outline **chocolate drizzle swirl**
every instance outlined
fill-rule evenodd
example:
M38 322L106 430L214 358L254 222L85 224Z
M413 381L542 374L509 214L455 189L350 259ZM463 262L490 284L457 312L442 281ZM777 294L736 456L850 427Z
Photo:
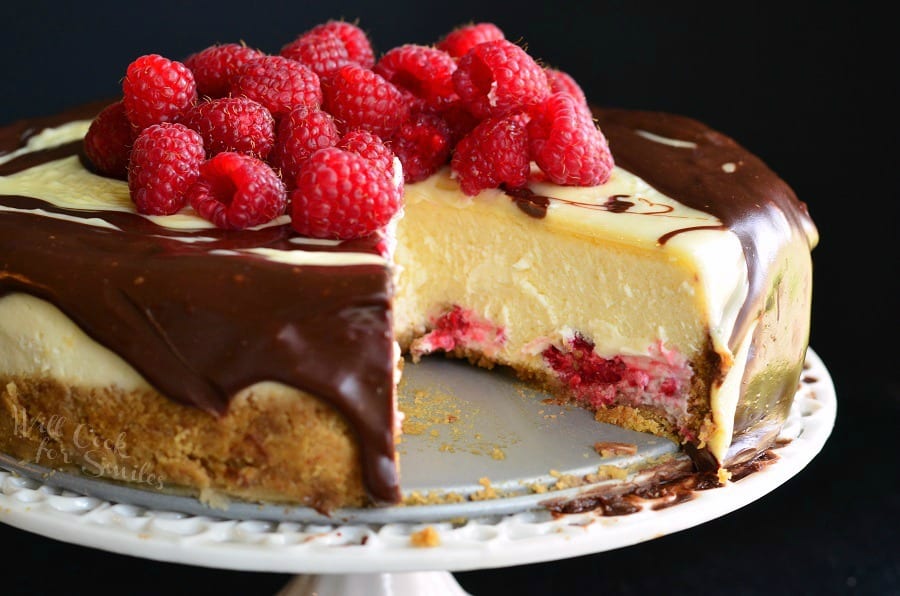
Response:
M504 185L503 190L513 201L520 210L531 217L538 219L542 219L546 217L547 212L551 197L536 194L530 189L526 187L516 188L508 187Z
M502 189L511 199L521 211L533 218L542 219L546 217L550 202L559 202L573 206L616 213L623 213L635 206L635 202L624 200L630 195L612 195L602 204L585 203L537 194L531 189L527 187L512 188L503 184ZM649 215L658 215L672 211L671 207L648 203L661 209L659 211L647 213Z
M622 199L629 198L629 195L612 195L607 200L605 204L606 209L613 213L624 213L636 204L632 201L627 201Z
M546 218L550 203L559 203L580 208L598 211L604 211L617 214L631 212L639 201L645 210L640 211L640 215L653 216L666 216L675 210L672 206L651 201L643 197L637 197L633 200L624 200L632 196L621 194L610 195L604 203L581 202L559 197L542 195L534 192L530 187L520 187L514 188L502 184L501 189L506 193L519 209L527 215L536 219ZM685 230L679 230L671 234L678 233ZM721 229L725 226L718 226L717 229Z

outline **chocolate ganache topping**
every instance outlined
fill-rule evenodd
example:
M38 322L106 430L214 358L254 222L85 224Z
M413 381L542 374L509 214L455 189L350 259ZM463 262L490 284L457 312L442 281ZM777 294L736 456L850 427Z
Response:
M376 237L334 246L293 244L288 225L236 232L221 230L170 230L132 212L68 210L28 196L0 196L0 206L8 207L0 218L0 296L22 291L53 303L94 339L121 356L166 397L218 414L225 411L233 394L258 381L277 381L324 398L344 415L360 440L365 483L374 502L397 502L399 488L392 432L394 425L391 358L390 271L386 264L287 266L238 249L262 248L379 254ZM712 214L740 237L749 270L749 292L730 342L735 345L762 307L767 260L787 238L802 233L813 245L816 233L805 207L782 180L755 157L732 140L691 119L666 114L598 109L595 114L619 166L642 178L659 191L691 207ZM95 103L49 118L21 121L0 130L0 156L13 151L39 130L95 115L106 103ZM80 152L79 142L23 154L0 165L2 177ZM552 198L519 191L510 193L518 206L532 217L542 218ZM627 197L613 196L603 208L616 213L629 209ZM109 226L84 225L66 218L99 218ZM203 236L203 242L185 242L178 237Z

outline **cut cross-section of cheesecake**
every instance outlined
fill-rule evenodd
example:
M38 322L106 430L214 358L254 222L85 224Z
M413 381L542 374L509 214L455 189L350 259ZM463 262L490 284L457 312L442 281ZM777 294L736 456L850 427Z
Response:
M701 463L714 466L753 456L777 434L795 389L807 342L810 295L810 248L817 240L815 231L790 189L758 160L729 139L690 119L660 114L603 110L597 114L619 165L604 185L587 188L532 182L526 189L489 189L472 198L462 195L448 170L406 189L406 212L398 237L399 292L394 309L399 341L414 357L440 350L486 365L502 364L564 396L597 411L597 418L668 436L685 443Z

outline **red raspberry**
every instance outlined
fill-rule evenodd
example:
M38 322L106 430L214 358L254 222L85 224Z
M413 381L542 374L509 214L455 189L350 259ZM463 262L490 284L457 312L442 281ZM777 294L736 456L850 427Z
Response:
M545 70L552 93L565 92L569 94L579 102L586 106L588 105L586 97L583 91L577 82L569 74L556 69L548 68Z
M375 66L374 71L399 88L407 90L415 96L424 100L428 106L437 107L448 104L454 99L455 93L452 78L453 73L456 69L456 63L447 53L434 48L411 44L407 44L392 49L385 53Z
M402 96L407 108L407 114L426 111L431 112L437 111L436 109L429 106L426 100L413 94L412 92L402 87L396 87ZM458 103L458 97L454 95Z
M398 89L379 75L356 64L350 64L339 69L325 87L325 106L338 123L339 129L345 132L358 128L367 130L385 139L389 137L405 118L408 112L408 107Z
M558 92L549 97L544 103L533 108L528 126L528 133L531 157L552 182L563 185L591 186L604 183L609 177L614 164L606 139L593 121L590 114L579 101L566 92Z
M505 39L504 33L493 23L486 22L467 25L459 27L449 33L436 44L437 48L446 52L455 59L463 56L476 45L486 42Z
M195 103L197 99L196 86L192 72L182 63L169 60L157 54L140 56L129 65L122 84L126 114L131 122L139 131L153 124L173 121Z
M203 138L207 156L211 157L225 151L245 153L265 160L270 152L274 143L274 118L264 106L246 97L230 97L201 102L180 119L181 123L200 133Z
M285 114L297 106L318 107L322 102L322 91L319 78L312 70L298 62L281 56L267 56L252 60L243 65L231 82L231 93L236 96L243 95L263 105L277 118Z
M96 172L102 175L122 179L127 179L129 154L133 140L133 129L125 113L124 103L120 100L104 108L93 120L84 139L84 152Z
M594 351L594 343L577 334L569 343L567 351L563 351L555 346L550 346L541 353L545 361L572 390L585 389L593 385L613 385L623 380L629 373L627 366L619 355L609 360L600 356ZM610 402L616 390L612 387L608 389L612 395L604 400L599 393L595 393L592 401L597 400L596 406ZM587 391L585 396L590 396L591 392Z
M347 239L365 236L373 233L387 225L400 208L403 186L397 187L390 175L373 162L356 154L335 147L318 150L302 166L297 181L297 187L290 195L293 227L299 234L320 238Z
M461 101L457 100L439 112L441 117L448 125L451 133L451 145L454 146L465 136L474 129L480 121L465 108Z
M462 139L456 147L451 164L452 170L464 193L471 196L477 194L482 190L505 184L512 187L521 187L526 183L530 169L530 161L528 153L528 141L524 114L518 113L507 116L485 119L471 133Z
M199 176L187 191L187 198L190 204L200 215L220 228L243 229L267 223L286 212L286 192L281 180L269 165L256 158L242 153L223 152L202 163L199 169Z
M183 62L192 71L196 82L198 93L202 96L214 98L224 97L228 94L230 81L244 64L254 59L264 57L265 53L241 44L229 43L230 44L214 45L191 55Z
M496 40L477 45L459 60L458 67L453 76L456 91L468 109L479 118L501 116L519 108L542 102L550 93L550 87L543 69L520 47L506 40Z
M288 188L293 188L302 163L318 149L334 146L341 138L331 115L318 109L302 106L294 109L279 121L275 145L269 160L275 168L280 169L282 178Z
M379 137L367 131L361 130L355 130L349 132L342 137L337 145L340 148L359 155L374 162L382 169L393 176L394 162L395 154Z
M409 118L394 134L391 140L391 147L403 166L405 184L423 180L431 175L448 162L450 157L452 136L449 125L438 115L424 113L417 113Z
M327 31L321 31L316 33L306 33L282 48L280 55L300 62L312 70L321 78L329 76L342 66L353 62L349 57L346 47L341 39L334 33Z
M185 192L196 179L205 154L202 137L196 132L178 123L163 123L147 127L135 140L130 157L128 181L132 199L139 213L154 215L169 215L181 209L185 203Z
M375 62L373 49L365 32L357 26L348 22L332 20L312 28L308 33L317 33L323 31L334 33L342 40L347 50L350 60L366 68L372 68Z

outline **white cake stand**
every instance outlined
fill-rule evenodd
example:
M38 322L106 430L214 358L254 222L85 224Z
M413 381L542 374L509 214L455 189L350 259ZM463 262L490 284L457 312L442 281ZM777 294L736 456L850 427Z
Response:
M650 500L642 509L629 515L607 516L592 512L555 516L527 499L517 508L498 508L497 501L471 502L453 506L453 519L439 522L433 506L423 508L422 521L416 522L415 507L392 508L383 512L383 519L371 517L349 522L290 521L292 517L264 519L231 519L213 514L206 515L90 496L60 487L52 478L30 478L0 468L0 522L61 541L149 559L217 568L297 574L279 596L359 594L407 596L417 594L465 596L450 572L545 562L621 548L693 527L741 508L777 488L800 471L820 452L834 425L837 403L833 383L821 359L810 349L803 378L774 460L742 479L719 488L694 492L690 500L655 511ZM429 547L414 547L411 536L429 527L437 543ZM573 496L584 487L558 492L552 496Z

